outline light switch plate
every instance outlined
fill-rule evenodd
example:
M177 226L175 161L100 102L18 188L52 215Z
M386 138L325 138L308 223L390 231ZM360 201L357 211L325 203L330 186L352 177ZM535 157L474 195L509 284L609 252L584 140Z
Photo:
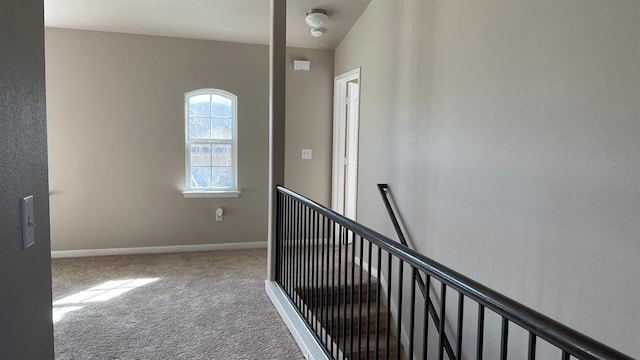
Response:
M34 207L34 199L33 194L22 199L22 237L23 249L26 249L35 243L35 230Z
M312 159L312 149L302 149L301 158L305 160Z

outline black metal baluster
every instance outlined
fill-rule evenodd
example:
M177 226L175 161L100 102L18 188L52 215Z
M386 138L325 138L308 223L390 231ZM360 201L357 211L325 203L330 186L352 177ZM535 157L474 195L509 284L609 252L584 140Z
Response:
M323 308L322 307L324 302L323 297L323 286L322 282L323 276L324 259L323 255L324 253L324 249L323 244L321 239L322 233L322 226L321 222L323 217L320 213L317 213L316 228L317 259L318 262L317 267L317 273L316 277L317 287L317 294L318 298L317 301L316 320L318 323L320 334L318 336L321 340L323 331L322 312Z
M312 330L314 328L312 323L313 319L313 310L314 300L313 295L314 291L313 286L313 273L314 269L313 256L314 251L313 250L312 236L313 230L312 210L309 207L307 214L307 231L306 235L308 247L307 254L308 260L307 267L308 271L307 276L308 299L307 310L307 314L308 322Z
M336 269L335 264L335 223L332 221L330 221L331 241L331 255L332 259L331 268L331 312L330 310L331 322L330 326L331 332L332 342L336 344L336 350L337 348L337 338L334 331L334 318L334 311L335 303L334 301L336 293L335 280L335 273ZM332 344L332 356L333 354L333 346Z
M306 245L304 233L305 233L306 215L306 208L302 204L300 210L301 215L300 222L300 242L301 246L300 253L300 293L301 303L300 312L304 319L306 312L305 313L306 296L306 288L305 284L306 278Z
M354 327L355 315L354 309L355 305L354 300L355 302L355 235L352 231L351 236L351 255L352 253L351 260L351 292L350 296L351 302L351 312L350 335L350 354L354 354Z
M289 274L288 267L289 262L288 255L288 233L289 219L287 215L288 213L288 201L287 197L283 194L281 194L283 203L283 257L282 255L283 262L282 266L283 266L282 286L286 293L288 290L288 278Z
M312 317L312 287L311 282L313 269L312 258L312 252L310 231L311 225L311 209L307 207L305 216L306 218L305 235L306 253L306 290L306 312L307 322L311 325Z
M297 234L299 247L298 250L298 283L297 290L300 307L299 305L300 314L304 317L303 304L304 299L303 278L303 268L304 264L303 259L304 252L303 233L303 227L304 223L303 219L304 213L302 204L298 204L298 225Z
M348 253L349 249L347 229L345 228L341 228L341 232L345 234L343 238L345 252L344 255L345 256L344 263L344 276L343 307L343 330L344 342L343 347L345 351L344 355L346 356L347 344L347 310L348 284L348 264L347 266L348 258Z
M312 262L313 266L312 279L312 296L313 302L312 310L314 322L314 329L317 335L318 331L319 320L317 316L318 304L318 288L317 284L318 274L318 265L319 267L318 256L319 250L317 246L318 233L317 222L318 213L314 210L312 214L312 220L313 224L312 229L312 240L313 258Z
M281 208L279 204L280 202L280 196L276 191L275 198L275 251L275 279L276 283L280 282L281 276L281 253L282 247L279 228L280 228L280 223L282 219L281 214Z
M296 211L296 219L295 240L297 245L296 254L296 267L295 288L297 304L301 315L302 313L302 287L302 244L301 238L302 230L302 205L296 202L295 207L296 205L295 213Z
M382 264L381 266L382 255L380 247L378 245L377 250L377 277L376 281L377 285L376 294L376 319L375 342L375 359L379 359L379 336L380 322L381 286L381 280ZM369 269L369 283L371 280L371 263ZM369 256L371 259L371 248L374 244L369 243L370 249ZM367 348L370 346L367 338ZM367 360L368 360L369 354L367 351ZM370 310L370 304L368 308Z
M367 336L365 349L365 356L367 360L369 360L369 338L371 318L371 253L373 244L369 243L368 246L367 252L369 256L369 262L367 265L367 276L368 280L367 285ZM376 328L376 360L378 357L378 328ZM378 312L377 310L378 321L380 321L380 303L378 299ZM377 249L380 251L380 248Z
M330 241L329 234L330 234L328 225L329 223L328 219L324 218L323 221L324 235L323 235L326 246L326 270L324 284L324 300L325 322L325 344L329 345L329 333L330 329L329 324L329 298L330 294L329 289L329 276L331 272L329 267L330 263Z
M319 241L321 249L320 266L320 309L319 320L321 324L321 331L325 330L325 332L320 334L321 341L325 339L326 329L326 323L324 317L324 310L326 305L325 296L325 285L324 281L325 277L325 241L326 243L325 236L325 219L324 215L319 215L319 224L320 228L319 233ZM325 346L327 345L326 339L324 342Z
M456 360L462 360L462 346L463 324L464 302L464 295L461 293L459 293L458 306L458 314L457 329L458 333L457 340L457 349Z
M388 280L389 278L387 289L387 316L386 339L386 347L385 351L386 359L389 359L390 351L390 343L391 321L390 323L391 317L391 304L392 282L392 257L391 253L388 253Z
M280 251L281 254L280 259L280 263L275 265L280 266L280 277L278 281L279 285L286 291L286 275L287 277L286 266L287 261L286 254L287 248L286 237L286 226L287 222L286 213L286 199L284 195L277 190L276 189L277 195L280 199L280 224L281 222L280 231L281 244Z
M301 303L300 312L303 318L305 317L305 304L306 300L305 295L306 289L305 284L306 264L305 260L306 256L306 248L304 236L305 226L305 208L302 204L300 208L300 212L299 223L300 221L299 239L300 247L299 252L300 270L299 279L300 284L299 288Z
M342 228L343 227L339 226L338 231L338 263L337 276L338 280L337 293L337 307L336 320L337 324L336 333L337 333L336 338L336 346L340 352L340 336L341 338L340 329L340 318L341 300L340 296L341 292L341 274L342 266L341 268L342 262Z
M363 255L363 239L360 235L359 250L360 265L359 294L359 311L358 334L358 345L357 358L359 359L361 358L362 340L362 316L363 288L363 274L364 268L363 264L364 260ZM367 321L370 319L367 315Z
M440 310L439 337L439 354L438 356L439 360L443 360L444 354L444 340L446 336L445 322L446 312L446 284L442 283L441 286L441 306Z
M411 282L410 315L409 338L409 350L408 354L409 358L413 358L414 354L414 338L415 316L415 310L416 282L415 280L418 274L416 269L411 265Z
M425 288L425 295L424 310L423 317L424 315L423 324L423 360L426 360L428 357L428 351L429 329L429 305L431 301L430 298L430 290L431 276L426 273Z
M397 360L400 360L401 351L400 353L402 322L402 308L403 303L402 299L403 299L402 293L403 289L403 275L404 261L400 260L399 261L398 286L398 314L397 323L396 356Z
M312 210L309 208L307 208L307 221L305 237L306 238L307 250L306 252L307 256L307 300L307 315L308 323L313 330L312 319L313 321L313 287L312 283L313 279L313 268L314 266L313 261L312 226Z
M284 277L282 286L290 297L288 289L289 273L289 231L290 219L288 215L289 210L288 201L288 197L283 194L284 206L284 227L283 232L284 244L283 251L284 249L283 257Z
M316 322L320 332L318 336L320 337L322 331L321 314L322 294L321 296L322 286L320 280L322 263L321 254L320 229L320 214L316 212L315 217L315 229L316 233L315 235L316 257L316 281L315 279L316 287L316 308L315 312Z
M503 317L502 320L501 342L501 354L500 356L501 360L506 360L507 358L508 346L508 330L509 324L508 319L507 319Z
M302 204L300 206L300 218L299 235L298 233L300 246L299 253L299 281L300 283L299 288L300 308L300 312L304 318L304 290L305 292L304 283L305 265L304 258L305 254L304 231L304 208Z
M294 299L294 287L293 283L295 270L294 259L295 246L294 239L295 241L294 232L294 220L295 222L293 207L293 199L289 197L288 204L289 202L288 209L289 217L290 219L288 232L290 249L289 250L289 285L288 283L291 298Z
M478 313L478 321L477 344L477 352L476 357L478 360L482 360L483 356L483 349L484 327L484 306L481 304L479 304Z
M564 351L562 353L562 360L570 360L570 354L568 352Z
M282 194L276 190L277 201L278 215L279 217L277 233L279 248L277 252L278 256L276 260L276 265L279 270L277 274L277 281L282 287L284 284L284 278L285 274L284 261L285 244L284 233L285 218L284 213L283 194Z
M533 333L529 333L529 337L528 354L528 360L535 360L536 358L536 342L537 338L536 337Z
M307 308L306 304L308 301L308 294L307 296L308 288L306 285L307 273L307 257L306 230L306 212L307 208L303 205L301 211L302 215L301 222L301 241L302 245L301 254L301 291L302 303L301 312L304 319L308 321L307 314L306 310Z

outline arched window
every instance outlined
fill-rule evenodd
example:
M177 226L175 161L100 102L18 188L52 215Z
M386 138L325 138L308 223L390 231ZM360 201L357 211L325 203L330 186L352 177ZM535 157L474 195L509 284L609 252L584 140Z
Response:
M237 185L237 95L218 89L199 89L185 94L186 180L185 196L189 195L198 196L207 194L237 196L238 192Z

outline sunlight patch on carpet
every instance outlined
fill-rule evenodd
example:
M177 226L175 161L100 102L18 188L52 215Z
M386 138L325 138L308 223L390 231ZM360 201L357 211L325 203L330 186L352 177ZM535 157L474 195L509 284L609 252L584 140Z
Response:
M138 279L113 280L106 282L63 298L53 302L53 324L63 319L66 314L83 308L85 304L89 303L104 302L115 298L137 288L159 281L162 278L142 278Z

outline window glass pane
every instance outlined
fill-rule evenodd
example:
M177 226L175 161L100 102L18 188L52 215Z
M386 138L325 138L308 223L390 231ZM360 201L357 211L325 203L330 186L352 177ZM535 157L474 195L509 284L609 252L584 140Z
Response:
M211 119L208 117L197 117L189 116L189 139L211 139Z
M226 145L213 145L212 148L213 155L213 159L212 166L231 166L231 145L224 144Z
M210 188L211 180L211 167L191 167L191 187L195 189L200 188Z
M213 167L212 170L212 186L218 188L228 188L232 186L231 179L231 167Z
M187 134L189 157L187 180L190 189L199 190L228 189L235 185L234 165L233 156L235 156L233 145L224 142L235 141L234 134L236 124L234 122L235 96L227 97L222 93L218 94L216 89L212 93L190 96L187 100Z
M191 145L191 166L211 166L211 145L197 145Z
M212 95L212 116L223 117L232 117L232 103L231 99L218 95Z
M210 108L211 99L211 95L207 94L203 94L201 95L197 95L189 97L189 115L200 115L209 116L211 115Z
M220 118L216 117L213 118L212 139L219 139L228 140L232 139L232 118Z

